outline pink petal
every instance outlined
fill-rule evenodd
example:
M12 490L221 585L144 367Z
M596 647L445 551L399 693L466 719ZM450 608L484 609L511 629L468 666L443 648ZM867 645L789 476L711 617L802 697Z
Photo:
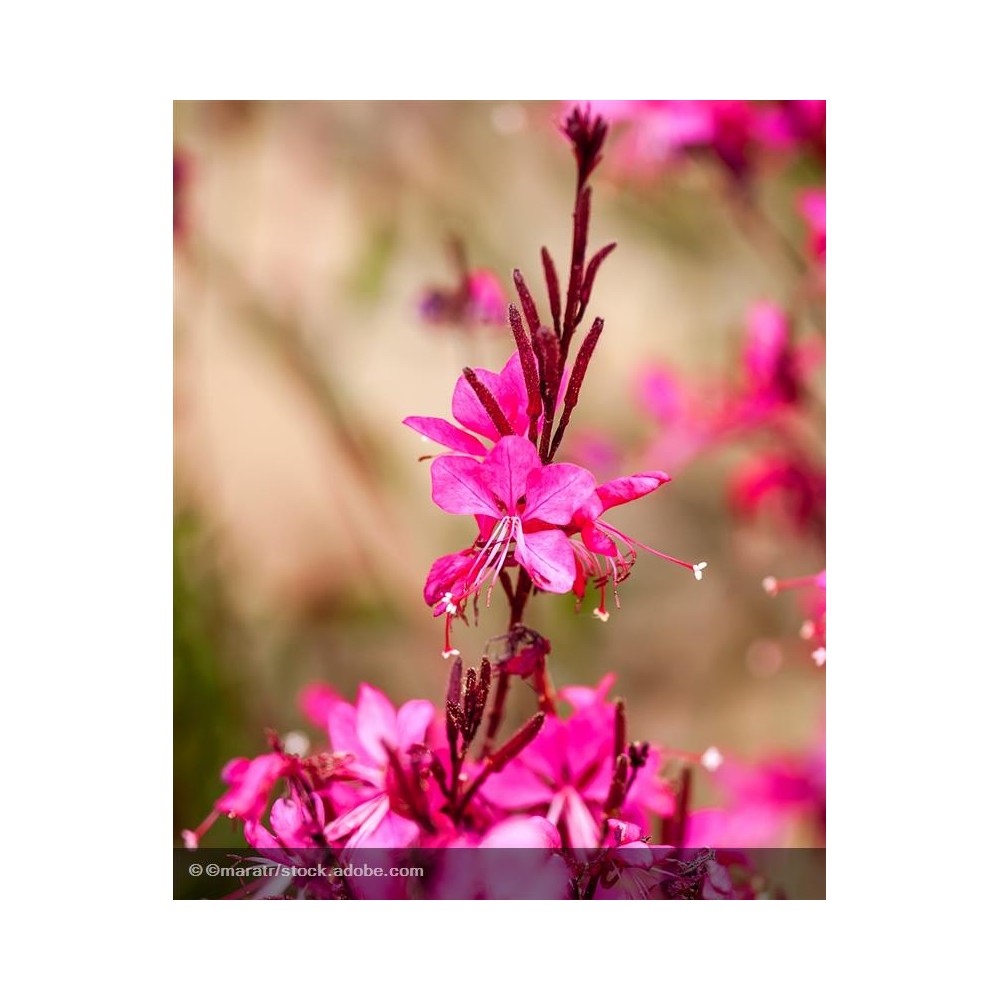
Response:
M396 712L391 702L383 693L363 682L359 687L357 703L357 731L359 741L373 759L378 762L385 761L387 756L383 741L394 747L396 739Z
M474 369L478 378L498 402L501 410L516 435L522 435L528 428L527 407L527 393L518 352L514 352L499 373L479 368ZM455 419L465 427L496 442L501 435L466 379L462 376L457 380L452 400L452 412Z
M516 514L519 499L525 494L529 474L536 472L542 468L541 460L534 446L524 438L513 436L504 436L499 440L481 466L481 477L482 487L496 497L502 505L501 512L512 516ZM492 511L497 509L495 502Z
M388 809L389 803L388 794L380 793L369 799L327 824L324 830L325 839L331 844L350 835L356 836L360 833L366 833L375 828Z
M671 480L670 474L655 470L636 473L632 475L615 479L598 486L596 492L602 503L602 509L606 510L619 505L633 501L654 491Z
M595 493L596 481L590 472L578 466L568 463L558 463L534 469L526 477L526 505L522 518L543 520L551 524L568 525L574 514Z
M561 847L561 838L557 829L544 818L535 816L511 817L499 823L484 836L479 846L483 848L546 848L557 849Z
M563 809L566 825L567 840L570 847L579 848L597 847L599 843L599 827L589 808L576 790L568 786L561 793L564 797Z
M581 528L581 538L587 549L593 552L615 557L618 551L616 546L606 533L597 528L593 522L586 522Z
M445 420L433 417L411 416L403 420L403 424L413 429L430 440L463 454L482 457L488 453L486 447L476 438Z
M526 809L546 804L550 801L553 789L518 758L514 758L500 773L489 776L482 788L482 796L492 804L508 810Z
M368 762L368 755L358 739L357 710L355 706L345 701L341 701L331 707L327 719L327 727L329 735L331 750L337 752L347 752L360 758L364 762Z
M523 370L519 355L516 350L505 364L498 377L496 395L498 401L504 414L516 435L525 435L530 422L527 413L527 403L528 399Z
M429 726L434 717L435 707L431 702L424 700L412 700L403 704L400 709L396 721L396 732L395 745L401 750L405 752L415 743L423 743Z
M449 554L441 557L432 564L424 588L424 598L426 603L432 607L440 602L446 592L455 591L457 583L465 578L477 558L476 550L465 549L459 552Z
M315 682L308 685L301 693L299 699L300 708L304 716L316 726L322 728L326 727L329 714L333 706L342 700L339 694L330 686L319 682Z
M557 529L525 533L522 529L520 522L516 521L516 539L515 558L528 572L532 580L540 589L555 593L567 593L572 589L576 575L576 566L574 553L568 537Z
M608 694L616 681L616 674L608 673L600 680L595 688L591 688L583 686L568 686L561 689L558 693L559 697L578 711L586 709L594 705L599 705L605 702Z
M482 481L482 464L470 458L457 456L442 456L435 459L431 465L432 499L441 509L453 514L483 514L495 517L501 515L494 500Z

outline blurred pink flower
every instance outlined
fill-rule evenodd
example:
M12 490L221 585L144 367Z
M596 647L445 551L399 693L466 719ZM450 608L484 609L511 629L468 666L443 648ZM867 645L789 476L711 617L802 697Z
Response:
M821 841L825 830L825 747L821 746L804 754L783 754L768 758L755 765L744 764L728 758L713 775L728 799L724 807L693 811L688 817L685 840L687 846L742 849L760 847L792 847L791 838L804 827Z

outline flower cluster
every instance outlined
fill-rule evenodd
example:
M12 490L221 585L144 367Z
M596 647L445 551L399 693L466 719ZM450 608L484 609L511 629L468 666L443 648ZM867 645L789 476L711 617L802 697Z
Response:
M700 877L718 879L706 855L679 847L696 848L675 786L660 774L666 758L687 759L646 743L628 741L624 702L607 700L614 678L608 675L596 688L569 687L556 694L564 715L538 713L499 746L479 740L494 679L490 661L484 657L477 671L454 661L443 714L428 701L410 700L397 709L381 691L362 683L353 704L328 687L316 684L304 692L301 707L312 723L326 731L326 745L315 753L294 754L272 733L270 753L229 762L221 774L228 788L200 828L183 833L186 845L193 849L220 815L242 822L246 841L257 850L294 858L298 852L342 861L375 856L418 857L448 848L518 848L528 869L509 868L510 856L490 874L489 851L478 861L465 857L437 880L401 880L390 889L394 895L452 895L455 881L487 878L492 896L521 890L521 878L545 872L545 893L557 898L605 893L627 872L618 891L626 895L676 894L677 869L701 857ZM654 829L678 841L655 848L643 831ZM373 889L362 882L339 887L344 895L368 895Z

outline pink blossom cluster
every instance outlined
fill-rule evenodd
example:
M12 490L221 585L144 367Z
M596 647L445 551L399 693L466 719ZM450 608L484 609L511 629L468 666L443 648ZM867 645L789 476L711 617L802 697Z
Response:
M541 877L546 894L558 898L608 890L620 881L619 892L627 896L652 894L672 883L671 863L693 856L676 848L699 847L697 829L712 827L697 811L687 817L674 785L661 775L661 765L670 757L681 762L691 757L627 739L624 702L607 700L614 678L609 675L595 688L567 687L555 696L565 715L538 713L499 746L470 752L483 720L491 686L491 664L485 657L477 671L454 663L444 713L426 700L410 700L397 709L381 691L362 683L353 704L325 685L313 685L302 694L303 713L327 734L323 748L303 756L289 751L272 733L270 753L228 762L221 775L228 788L198 831L184 831L185 844L193 849L220 815L242 823L247 843L264 852L322 851L341 860L370 857L372 852L434 851L444 848L519 849L528 868L516 877ZM492 887L501 895L511 889L510 854L492 876ZM407 886L404 880L390 887L393 895L455 891L455 886ZM725 874L705 867L717 894L726 890ZM457 868L455 878L482 871L466 862ZM651 846L647 831L656 830L664 844ZM355 884L350 892L363 895L374 887ZM717 758L707 755L703 764L718 767Z

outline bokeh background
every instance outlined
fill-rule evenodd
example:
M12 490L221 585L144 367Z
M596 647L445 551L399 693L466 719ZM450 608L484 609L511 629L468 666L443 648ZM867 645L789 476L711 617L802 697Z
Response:
M472 520L446 515L431 503L426 443L400 423L410 413L449 417L452 388L463 364L498 369L514 347L504 328L449 329L424 323L418 307L426 288L455 280L448 240L459 236L473 266L495 269L513 300L510 271L518 266L543 300L539 247L551 248L565 287L575 172L569 147L557 131L557 103L179 102L175 104L175 688L174 834L201 821L222 789L218 772L229 758L264 752L264 728L310 733L296 705L305 684L324 680L352 699L360 680L382 687L394 701L423 696L441 704L447 668L440 656L441 626L422 601L422 583L434 557L470 543ZM629 706L630 736L697 753L711 745L745 759L811 748L821 736L825 678L797 633L803 617L797 601L768 598L761 577L816 573L824 564L823 550L776 519L738 520L727 503L727 479L750 443L713 450L674 471L674 482L611 518L625 532L678 557L710 564L703 582L643 552L607 624L591 617L592 596L575 615L573 595L535 597L527 621L552 639L550 667L555 685L592 683L612 671ZM609 157L596 174L591 247L618 241L598 279L589 311L607 324L560 458L581 457L597 435L616 446L603 472L611 476L643 469L657 427L637 404L636 375L647 363L667 363L696 382L737 372L747 306L765 298L784 305L801 300L805 228L795 210L794 192L822 179L810 163L787 158L760 172L757 221L741 212L717 163L696 159L638 176L615 163L615 129ZM459 624L459 645L471 655L506 626L500 596L471 635ZM203 841L208 846L243 845L242 832L222 820ZM523 720L534 700L520 683L508 721ZM711 782L697 781L694 804L713 802ZM821 320L803 308L797 322L818 327Z

